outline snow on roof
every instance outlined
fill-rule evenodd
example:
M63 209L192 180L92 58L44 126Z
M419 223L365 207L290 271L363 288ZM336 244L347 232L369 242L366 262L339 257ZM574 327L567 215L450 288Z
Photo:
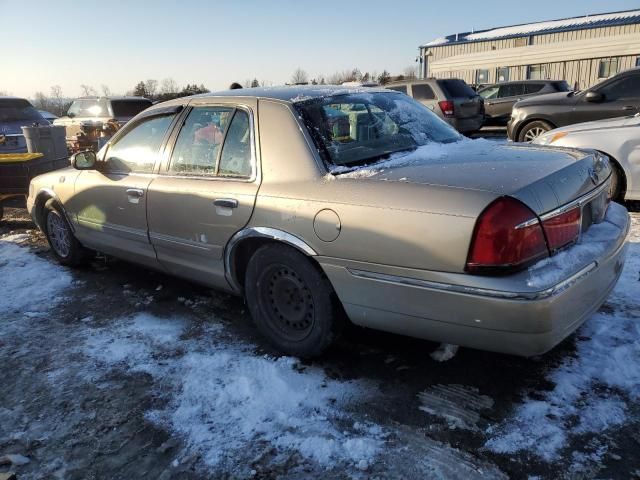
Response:
M510 26L496 28L474 32L459 33L436 39L421 46L426 47L440 46L446 44L490 40L521 36L544 33L551 33L589 28L640 23L640 9L625 11L591 15Z

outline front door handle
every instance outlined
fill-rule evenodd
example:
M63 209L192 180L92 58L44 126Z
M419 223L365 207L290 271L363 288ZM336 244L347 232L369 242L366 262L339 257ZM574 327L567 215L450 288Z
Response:
M239 205L238 201L235 199L225 198L221 198L223 199L215 199L213 203L216 207L232 208L233 209L238 207Z
M131 188L126 190L127 195L131 197L138 198L139 198L143 197L144 193L144 190L140 189Z
M633 106L624 106L623 108L622 106L622 110L628 111L629 110L634 110L637 108Z

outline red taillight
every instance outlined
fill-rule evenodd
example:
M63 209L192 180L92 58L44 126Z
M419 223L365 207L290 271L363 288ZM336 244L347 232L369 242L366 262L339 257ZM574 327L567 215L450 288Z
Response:
M438 102L440 108L445 117L450 117L454 115L454 103L451 101L447 100L443 100Z
M501 197L488 206L477 220L466 266L466 270L472 273L505 273L519 269L539 259L549 255L543 231L536 214L525 205L519 201L510 197Z
M581 214L581 209L577 207L573 209L545 220L542 223L547 240L549 248L552 252L565 246L577 240L580 232L582 219Z

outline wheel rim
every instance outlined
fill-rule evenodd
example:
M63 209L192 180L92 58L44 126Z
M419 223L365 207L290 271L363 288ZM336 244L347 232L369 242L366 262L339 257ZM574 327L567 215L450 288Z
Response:
M546 132L547 130L541 127L533 127L526 132L524 137L525 141L530 142L531 142L538 137Z
M58 255L66 258L70 254L71 244L70 234L67 226L61 216L56 212L50 212L47 217L47 231L50 243L51 246Z
M304 281L296 272L286 265L277 264L269 267L263 272L259 281L260 289L260 299L269 327L284 339L288 341L300 341L309 336L315 321L313 298L309 289Z

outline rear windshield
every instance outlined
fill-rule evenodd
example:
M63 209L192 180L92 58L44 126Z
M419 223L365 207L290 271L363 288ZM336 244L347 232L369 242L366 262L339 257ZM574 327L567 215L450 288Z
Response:
M139 113L152 105L152 102L148 100L112 100L111 102L114 117L133 117Z
M414 150L419 146L432 142L447 143L458 141L461 137L456 131L421 104L406 96L391 92L385 93L380 92L371 94L362 93L332 96L296 103L295 106L301 115L318 148L331 170L331 166L353 166L367 164L384 159L397 152Z
M458 79L447 79L445 80L438 80L437 82L440 87L448 97L452 98L459 97L471 98L476 96L477 94L471 87L462 80Z
M34 121L43 120L42 116L26 99L0 99L0 122L25 121Z
M74 100L68 111L68 116L73 117L109 117L110 115L108 109L108 101L105 97L100 99L80 99Z

